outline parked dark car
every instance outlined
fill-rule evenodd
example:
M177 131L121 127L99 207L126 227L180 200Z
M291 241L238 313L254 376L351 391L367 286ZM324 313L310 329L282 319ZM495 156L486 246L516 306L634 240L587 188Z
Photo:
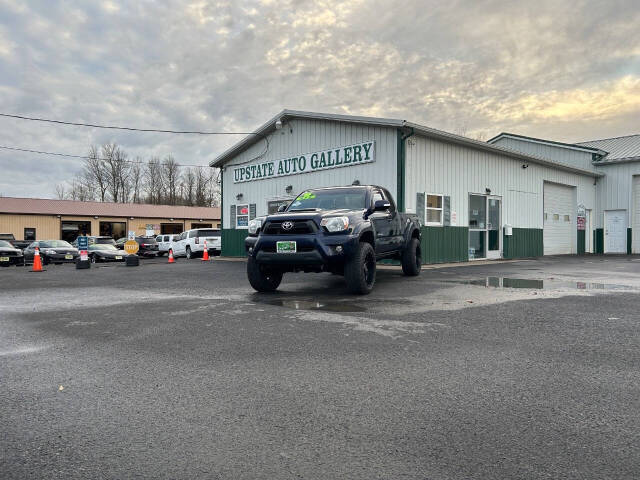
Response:
M127 254L115 247L115 245L107 244L95 244L90 244L88 248L88 255L92 263L105 262L123 262Z
M112 237L106 236L88 236L88 245L97 244L116 245L116 241ZM78 237L72 242L72 246L77 248L78 242Z
M38 247L43 265L52 263L56 264L69 263L74 263L79 255L79 251L69 243L63 240L39 240L41 241L32 242L23 252L25 263L32 263L34 258L35 248Z
M19 265L24 265L24 260L22 250L15 248L12 244L5 240L0 240L0 266Z
M143 256L154 257L159 254L159 247L155 237L137 236L135 239L139 245L138 255ZM120 249L124 249L124 245L128 238L121 238L115 242L116 247Z

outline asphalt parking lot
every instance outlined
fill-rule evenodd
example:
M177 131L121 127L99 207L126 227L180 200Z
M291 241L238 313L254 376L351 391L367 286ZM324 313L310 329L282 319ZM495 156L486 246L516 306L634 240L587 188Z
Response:
M640 257L562 257L425 269L420 277L406 278L394 267L381 267L374 292L365 298L348 295L340 277L327 274L286 275L278 294L256 295L246 281L243 261L185 261L167 266L166 259L144 260L139 268L112 264L76 271L73 265L51 266L41 274L22 267L0 268L0 411L2 422L0 469L3 478L294 478L317 479L604 478L633 479L640 477Z

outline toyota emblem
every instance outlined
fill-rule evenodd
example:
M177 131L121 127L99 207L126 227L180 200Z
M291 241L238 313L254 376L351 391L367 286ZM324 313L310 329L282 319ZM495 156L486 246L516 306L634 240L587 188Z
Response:
M282 223L282 229L285 230L291 230L293 227L293 222L289 221L286 221Z

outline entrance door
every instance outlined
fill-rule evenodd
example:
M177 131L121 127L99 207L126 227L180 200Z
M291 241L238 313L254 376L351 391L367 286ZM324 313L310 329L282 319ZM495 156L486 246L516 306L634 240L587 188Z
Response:
M501 257L502 242L501 235L501 197L493 196L470 194L469 199L469 259L495 259Z
M627 235L627 223L626 210L608 210L604 212L605 228L605 248L604 253L627 253L627 247L626 243Z
M497 259L501 257L501 245L502 241L501 228L501 198L494 196L488 196L487 201L488 205L487 210L488 214L487 229L487 259Z

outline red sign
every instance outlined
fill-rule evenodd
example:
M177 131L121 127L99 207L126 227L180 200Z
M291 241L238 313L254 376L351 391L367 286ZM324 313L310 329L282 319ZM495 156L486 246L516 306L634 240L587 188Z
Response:
M586 217L579 216L578 218L577 216L577 229L580 230L586 230Z

